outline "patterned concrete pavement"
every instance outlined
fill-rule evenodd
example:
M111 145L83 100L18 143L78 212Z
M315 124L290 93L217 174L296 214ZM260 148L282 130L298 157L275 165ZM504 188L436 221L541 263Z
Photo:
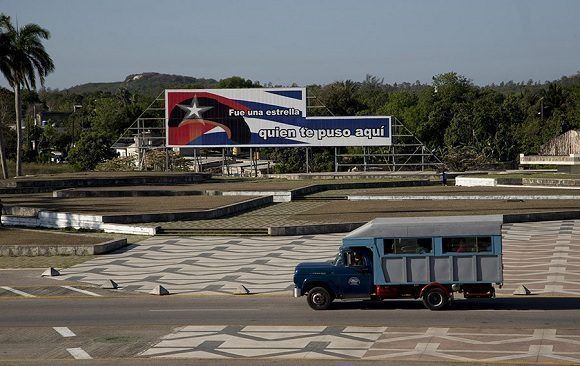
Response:
M126 290L149 291L157 284L163 284L171 293L192 294L231 294L241 283L255 293L287 293L293 288L292 276L295 265L302 261L322 261L334 257L343 234L328 235L283 237L261 237L247 238L217 237L184 238L174 237L154 237L141 242L140 245L124 253L100 256L95 259L62 271L59 279L78 281L98 284L107 279L113 279Z
M62 271L61 279L86 282L98 285L107 279L113 279L127 290L149 291L157 284L163 284L171 293L198 294L229 294L241 283L255 293L288 293L292 288L292 277L294 266L301 261L321 261L333 258L344 234L309 236L236 238L228 237L153 237L142 242L134 248L123 253L105 255ZM498 291L498 295L508 295L522 283L539 295L580 296L580 220L536 223L510 224L504 226L504 287Z
M430 328L374 327L280 326L253 326L187 326L179 328L162 338L160 342L144 352L140 356L159 358L206 358L210 359L231 358L311 359L390 360L421 361L427 362L446 361L481 362L555 363L580 364L580 330L534 329L512 329L507 332L503 329L479 328Z
M155 227L159 226L165 229L209 229L214 230L217 228L239 228L243 229L264 228L275 226L296 226L312 224L312 221L302 220L298 220L293 216L329 203L325 201L293 201L291 202L277 203L245 212L235 216L220 219L164 222L145 223L143 226ZM324 224L325 220L322 217L319 222Z
M498 294L511 294L519 284L523 284L538 295L580 296L580 220L559 221L512 224L504 225L503 233L504 253L504 288L498 291Z

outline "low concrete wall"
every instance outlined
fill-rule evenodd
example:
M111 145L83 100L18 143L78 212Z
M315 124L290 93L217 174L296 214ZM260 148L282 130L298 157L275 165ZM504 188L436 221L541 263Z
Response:
M333 183L323 184L315 184L286 191L230 191L222 192L222 195L227 196L254 196L258 195L263 196L273 196L273 202L289 202L296 198L315 193L327 190L352 189L357 188L372 188L395 187L424 186L432 184L429 180L404 180L402 181L370 182Z
M109 190L90 190L65 189L63 190L53 191L52 197L57 198L71 198L104 197L143 197L174 196L191 196L206 195L206 191L180 191L158 190L121 190L117 191Z
M531 177L513 178L489 178L479 177L475 178L471 177L457 177L454 183L458 186L486 186L509 185L536 186L567 187L580 187L580 180L576 179L556 178L535 178Z
M330 233L349 232L365 224L366 223L332 223L330 224L304 225L300 226L268 227L268 234L271 236L285 236L308 235Z
M75 255L79 256L103 254L120 248L127 245L127 239L117 239L93 245L8 245L0 246L0 256L20 257L21 256L46 256L69 255Z
M570 211L548 212L529 213L515 214L509 214L503 215L503 219L504 223L512 223L533 222L546 221L567 220L571 220L580 219L580 210L576 211Z
M1 219L1 223L7 226L28 227L32 228L36 227L55 228L70 228L81 229L102 230L109 233L113 233L154 236L159 228L160 227L135 226L116 224L109 224L91 220L87 222L82 221L76 221L66 218L66 212L61 214L65 216L62 220L57 217L51 216L42 218L36 217L24 217L18 216L2 215Z
M293 180L303 180L307 179L326 180L344 180L359 179L363 180L368 179L415 178L434 179L438 179L439 175L438 173L433 171L417 172L405 172L369 171L365 172L361 170L356 172L330 172L308 173L271 174L264 174L264 177L271 178L275 178Z
M48 187L40 186L39 187L35 187L13 188L0 188L0 195L17 194L39 193L44 193L53 191L53 187Z
M245 211L263 206L273 202L272 196L260 197L212 209L196 211L143 214L117 215L101 216L102 223L111 223L124 224L150 222L179 221L188 220L202 220L213 219L236 214Z
M28 217L37 217L41 209L37 208L30 207L12 206L3 206L1 212L1 214L6 215L10 215Z
M522 185L522 178L496 178L496 185Z
M494 178L468 177L467 177L459 176L455 178L455 185L458 186L476 187L477 186L497 186L496 179Z
M0 186L7 188L31 188L40 187L57 189L60 188L83 187L108 186L138 185L157 184L163 184L167 185L174 184L186 184L202 182L210 178L212 174L206 173L182 173L178 174L158 175L149 175L145 174L141 175L110 177L93 177L95 176L46 179L41 178L37 179L24 178L8 180L0 183Z
M292 194L288 191L225 191L220 194L224 196L267 196L272 198L272 202L290 202L292 198Z
M461 196L447 195L425 195L403 196L372 196L347 196L348 200L355 201L378 200L392 201L415 200L438 200L442 201L449 200L496 200L500 201L513 200L580 200L580 195L486 195L488 196L480 195L474 195L470 196L466 195Z
M547 178L522 178L522 185L539 186L544 186L565 187L573 187L580 186L580 180L574 179Z

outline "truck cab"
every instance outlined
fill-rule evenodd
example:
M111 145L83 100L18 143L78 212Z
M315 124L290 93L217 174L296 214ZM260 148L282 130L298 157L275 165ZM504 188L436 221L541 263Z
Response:
M462 293L465 298L485 297L490 298L495 296L494 284L501 286L503 280L501 254L501 234L502 216L496 215L481 216L459 216L376 219L353 231L344 238L335 259L329 262L303 263L297 265L294 274L294 297L306 296L309 306L317 311L327 309L335 299L366 299L379 300L409 297L422 300L425 306L433 311L448 307L455 293Z

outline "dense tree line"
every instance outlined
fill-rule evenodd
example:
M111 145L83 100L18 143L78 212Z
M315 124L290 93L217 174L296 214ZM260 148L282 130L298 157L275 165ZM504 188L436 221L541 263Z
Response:
M309 115L391 115L396 117L443 160L452 163L452 167L460 169L462 158L475 157L485 163L516 162L519 153L533 154L548 140L568 130L580 128L580 74L541 84L537 83L492 85L483 87L477 86L465 77L452 72L434 76L431 84L409 83L391 85L376 77L369 76L362 82L342 81L324 85L307 86L309 96L316 96L315 104L326 106L309 109ZM95 92L80 94L62 91L25 92L22 98L27 132L24 137L24 159L30 161L47 161L46 152L57 150L63 152L78 169L90 169L114 155L108 148L151 102L151 93L141 94L120 88L113 92ZM262 154L279 162L278 170L283 172L302 171L304 167L304 150L290 149L265 149ZM0 114L9 157L13 157L14 135L6 126L14 117L13 93L3 89L0 93ZM43 127L33 126L32 111L46 110L71 113L73 106L82 106L66 118ZM332 170L333 166L333 149L315 149L310 163L314 171ZM259 83L239 77L232 77L217 82L215 86L223 88L260 87ZM182 88L196 85L181 84ZM33 140L37 147L32 149Z
M511 82L481 87L475 85L465 77L451 72L434 76L431 86L419 83L391 85L376 77L368 76L364 82L343 81L321 86L315 85L308 87L309 94L316 96L328 109L312 109L309 114L360 115L391 115L396 117L445 162L453 169L475 168L466 162L477 161L488 166L495 163L515 163L519 153L532 154L537 153L541 145L563 132L580 127L580 74L541 84L531 82L518 84ZM271 151L271 156L286 163L279 168L285 171L301 170L304 152L297 151ZM313 170L328 170L328 158L314 162ZM319 149L319 153L332 156L327 150Z

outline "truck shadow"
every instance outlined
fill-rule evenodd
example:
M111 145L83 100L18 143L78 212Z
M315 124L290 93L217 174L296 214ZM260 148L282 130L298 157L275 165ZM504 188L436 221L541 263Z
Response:
M491 299L457 299L452 302L451 306L446 309L449 311L466 311L489 310L571 310L580 309L580 297L549 297L528 296L524 297L510 297ZM342 302L338 301L333 303L330 310L349 310L353 309L372 310L394 310L398 309L407 310L426 310L420 300L387 300L383 301L354 301Z

